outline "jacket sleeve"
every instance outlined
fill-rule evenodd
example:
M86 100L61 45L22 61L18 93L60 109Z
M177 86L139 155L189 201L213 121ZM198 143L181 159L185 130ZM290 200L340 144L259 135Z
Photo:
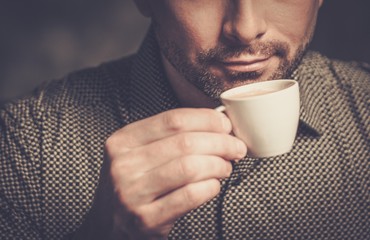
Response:
M36 229L36 225L32 221L25 211L16 206L11 200L6 198L4 192L2 192L0 198L0 238L5 240L8 239L42 239L41 233Z
M42 239L42 210L40 198L40 186L41 182L40 177L40 163L41 165L40 153L35 146L39 145L38 138L39 132L33 110L29 106L29 102L24 101L18 104L9 104L0 107L0 128L1 132L0 139L0 239Z

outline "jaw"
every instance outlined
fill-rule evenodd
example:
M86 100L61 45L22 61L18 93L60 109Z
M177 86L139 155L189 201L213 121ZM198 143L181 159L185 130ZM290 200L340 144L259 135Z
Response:
M162 60L166 74L171 85L176 95L179 100L182 107L206 108L214 108L220 105L219 101L209 97L203 92L196 87L191 83L185 79L185 77L180 74L167 59L162 53Z

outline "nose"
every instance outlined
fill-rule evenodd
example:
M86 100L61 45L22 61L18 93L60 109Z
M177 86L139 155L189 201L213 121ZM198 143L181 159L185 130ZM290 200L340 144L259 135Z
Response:
M259 4L260 0L230 0L224 22L223 27L223 34L228 40L233 42L237 44L247 45L254 41L254 40L262 38L266 33L267 27L264 10L263 9L263 4Z

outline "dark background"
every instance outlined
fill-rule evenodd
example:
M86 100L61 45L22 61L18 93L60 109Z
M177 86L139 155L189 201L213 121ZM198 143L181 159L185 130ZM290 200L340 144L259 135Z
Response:
M140 16L131 0L0 0L0 100L8 99L28 91L35 87L40 82L61 77L71 71L91 66L135 52L139 45L149 24L149 20ZM318 50L331 57L347 60L354 60L370 62L370 0L324 0L324 4L320 12L316 34L311 48Z

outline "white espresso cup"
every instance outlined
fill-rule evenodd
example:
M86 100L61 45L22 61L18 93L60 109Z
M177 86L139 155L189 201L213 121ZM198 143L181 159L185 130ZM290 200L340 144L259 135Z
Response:
M226 113L232 122L234 135L244 141L248 149L248 156L257 158L270 157L286 153L290 151L293 145L298 127L299 117L299 105L300 105L298 84L295 80L285 79L254 83L230 89L224 92L220 96L223 106L217 107L216 110Z

